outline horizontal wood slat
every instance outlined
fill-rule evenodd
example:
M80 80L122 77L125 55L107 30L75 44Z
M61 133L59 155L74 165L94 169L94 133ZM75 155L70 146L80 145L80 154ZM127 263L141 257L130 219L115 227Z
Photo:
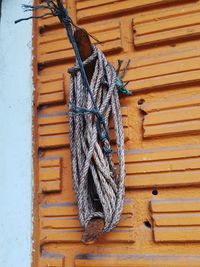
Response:
M39 186L36 195L35 220L34 247L36 251L33 265L41 267L64 267L68 266L81 267L173 267L200 267L200 259L197 247L200 240L200 201L198 197L198 188L200 184L200 147L197 136L200 128L200 95L199 91L200 77L200 29L199 24L200 0L63 0L73 21L78 27L82 27L99 40L101 44L90 38L105 54L109 61L117 68L117 60L123 60L123 67L130 58L130 63L123 79L128 89L134 91L131 97L120 96L125 137L126 190L125 194L126 198L121 220L111 233L105 233L93 246L86 246L80 242L83 230L78 219L78 211L73 190L73 181L70 169L69 130L69 120L67 116L69 92L69 76L66 72L74 63L74 54L65 29L58 19L50 16L35 21L34 39L35 49L33 54L35 70L36 100L35 117L37 121L34 127L37 136L35 142L38 153L38 162L36 161L35 184ZM113 120L109 125L113 151L113 158L117 169L116 149ZM45 0L37 0L34 4L45 4ZM47 10L38 10L36 15L42 15Z
M173 266L174 267L189 267L187 266L195 267L199 267L200 256L179 255L175 255L149 254L148 255L140 254L115 255L87 254L76 256L75 261L75 267L131 267L150 267L148 266L162 267L166 266L167 267Z
M39 91L38 100L38 105L52 104L63 103L66 101L65 92L65 74L58 74L60 75L55 75L52 77L43 77L41 80L39 77L38 88L38 93Z
M96 20L100 18L119 15L119 14L132 11L136 11L137 9L146 8L147 8L164 4L169 3L171 4L177 1L172 0L142 0L144 1L136 0L123 0L122 4L121 1L116 0L102 1L96 0L92 1L88 0L89 1L78 1L77 4L77 18L78 22L83 22L89 20Z
M199 3L191 5L187 5L182 8L179 6L175 6L169 9L164 12L164 10L160 12L149 12L142 17L142 15L139 15L134 18L133 26L134 30L134 43L136 47L147 45L156 44L163 42L175 40L176 41L181 38L186 38L197 37L200 35L199 26Z
M150 137L177 134L194 133L200 131L200 125L199 121L200 117L200 95L193 96L191 97L174 99L166 99L165 101L155 102L148 104L144 104L140 106L141 110L145 111L146 115L145 114L143 124L144 132L144 137Z
M196 212L200 212L200 199L198 198L192 198L188 199L183 198L181 199L175 199L157 200L152 200L151 203L151 209L153 212L154 213L170 213L175 212L173 213L182 212L190 212L194 211Z
M63 255L59 254L47 253L43 253L40 258L39 261L39 267L65 267L65 265L64 260L65 260Z
M43 148L68 146L69 144L69 122L66 114L61 115L51 114L52 115L42 116L40 117L38 122L39 122L39 146ZM124 129L125 142L129 140L128 116L128 110L126 107L122 107L122 117ZM115 141L114 127L113 123L111 120L110 127L110 133L111 141Z
M41 206L40 211L41 221L40 219L41 242L47 243L52 242L81 242L82 229L79 222L78 216L77 206L73 203L62 203L57 205L49 206ZM134 242L133 217L134 211L133 203L129 201L125 201L124 207L121 220L118 226L112 232L107 234L102 237L101 241L112 242Z
M129 82L128 88L136 92L140 92L142 90L150 90L159 88L162 90L167 88L171 86L189 84L200 81L200 50L195 44L194 47L190 47L184 46L182 48L176 49L177 48L171 49L172 48L163 49L162 53L158 53L152 52L149 54L144 54L144 57L139 56L134 58L129 67L124 78L124 82Z
M156 242L190 242L188 241L195 242L200 241L200 199L190 199L185 198L181 199L154 200L151 201L151 206L152 216L154 224L153 233L154 231L154 237Z
M68 60L74 58L74 53L71 45L66 33L65 29L60 29L53 31L44 31L41 35L39 39L40 46L38 52L39 53L38 62L43 64L50 63L58 62L61 60ZM122 51L121 33L120 23L117 21L106 24L97 24L96 27L92 27L90 32L90 27L87 28L87 31L101 41L102 45L101 46L101 50L105 53L112 51L112 52L119 52L121 49ZM93 40L95 45L97 42Z
M58 159L40 159L39 164L39 175L40 187L40 191L44 193L55 192L60 192L61 190L62 176L62 163L61 158L56 158Z
M125 184L127 189L136 188L145 188L158 186L159 187L166 187L183 186L196 184L200 184L200 146L198 145L194 146L178 147L154 149L147 150L131 151L126 151L125 157L126 165L126 175Z

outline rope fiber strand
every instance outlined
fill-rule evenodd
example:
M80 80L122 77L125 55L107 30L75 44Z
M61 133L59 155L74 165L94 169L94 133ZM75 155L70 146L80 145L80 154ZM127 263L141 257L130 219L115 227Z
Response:
M71 75L70 88L70 105L69 109L70 133L70 143L74 189L76 193L79 212L79 216L82 226L86 227L88 223L91 219L99 217L104 219L105 223L104 228L104 232L108 232L119 222L123 206L124 192L125 165L124 160L124 137L118 92L116 88L116 73L112 65L109 64L102 52L93 46L93 54L82 64L84 65L90 62L97 57L94 73L90 84L90 88L98 110L105 123L106 128L108 129L109 118L113 117L114 126L116 137L116 141L118 165L118 169L113 165L110 143L106 137L105 127L98 123L98 116L96 116L95 111L91 97L84 85L78 64L70 70ZM89 185L91 178L94 184L98 199L94 199L92 190ZM100 208L96 208L95 201L100 201Z

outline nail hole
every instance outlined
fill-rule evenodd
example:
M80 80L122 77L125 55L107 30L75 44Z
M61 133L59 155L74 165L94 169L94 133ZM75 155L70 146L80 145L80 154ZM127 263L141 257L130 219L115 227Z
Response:
M41 36L45 31L45 26L44 26L40 28L39 31L39 32Z
M152 191L153 196L154 195L158 195L158 191L155 189L153 190Z
M148 221L144 221L144 223L145 227L150 228L151 228L151 225L149 221L147 220Z
M39 63L38 64L38 71L41 71L43 68L43 64Z
M138 101L138 105L142 105L145 101L144 99L139 99Z

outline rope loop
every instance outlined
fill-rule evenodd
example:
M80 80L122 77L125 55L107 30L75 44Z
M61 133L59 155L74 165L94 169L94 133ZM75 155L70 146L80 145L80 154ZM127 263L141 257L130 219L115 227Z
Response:
M95 59L97 58L98 54L97 48L94 46L93 47L93 51L91 55L84 61L83 62L83 66L84 66L90 63ZM71 68L68 69L68 73L70 74L74 74L73 75L77 73L79 70L80 72L80 67L78 63L78 61L75 66Z

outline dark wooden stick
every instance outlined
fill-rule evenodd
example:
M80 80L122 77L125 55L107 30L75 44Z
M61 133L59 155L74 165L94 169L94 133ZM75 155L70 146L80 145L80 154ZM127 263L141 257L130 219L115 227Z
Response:
M77 28L74 33L74 37L77 44L78 48L82 61L86 60L92 53L93 51L92 45L90 39L86 30ZM89 84L91 80L94 72L96 59L95 61L94 59L93 61L85 66L85 71L89 82Z

